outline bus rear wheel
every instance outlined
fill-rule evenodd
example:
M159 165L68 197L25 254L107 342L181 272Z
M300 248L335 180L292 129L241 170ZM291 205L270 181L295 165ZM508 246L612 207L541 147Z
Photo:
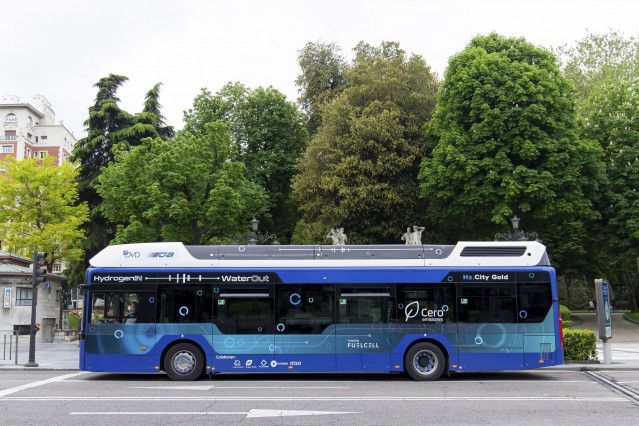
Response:
M168 350L164 359L164 369L169 378L176 381L185 381L194 380L202 375L204 368L204 356L198 348L192 344L188 343L179 343Z
M443 353L439 347L431 343L424 342L416 344L408 350L405 356L405 368L408 374L412 379L420 381L428 381L437 380L441 375L445 367L445 358Z

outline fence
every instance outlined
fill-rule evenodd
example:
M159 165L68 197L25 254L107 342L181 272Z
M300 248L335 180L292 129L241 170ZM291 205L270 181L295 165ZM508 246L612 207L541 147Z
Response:
M20 333L14 333L16 334L3 335L3 360L7 360L7 354L8 356L8 360L12 360L12 355L15 360L15 364L18 364L18 359L19 339Z

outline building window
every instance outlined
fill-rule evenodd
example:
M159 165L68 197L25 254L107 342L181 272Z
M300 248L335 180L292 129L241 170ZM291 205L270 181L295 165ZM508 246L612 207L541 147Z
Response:
M62 271L61 264L55 263L53 266L52 272L55 273L60 273Z
M28 158L31 158L32 152L31 154L31 149L27 148L26 151L26 156L24 157Z
M5 119L6 122L13 122L13 123L17 122L17 118L15 114L11 113L7 115Z
M3 145L2 148L2 154L10 154L14 152L14 146L12 145Z
M32 126L33 124L33 120L31 116L29 116L27 121L29 126Z
M33 288L23 287L16 287L16 306L31 306L32 304L33 292Z
M42 159L46 158L48 153L46 152L48 151L41 151L37 153L40 159Z
M17 138L16 131L7 131L9 130L5 131L4 140L10 141L14 141L18 139Z
M29 133L27 133L27 138L30 142L32 139L32 135Z

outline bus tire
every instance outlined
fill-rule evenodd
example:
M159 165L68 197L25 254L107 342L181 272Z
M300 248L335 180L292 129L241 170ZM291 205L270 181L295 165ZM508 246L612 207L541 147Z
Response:
M440 377L444 370L446 362L445 357L441 349L433 343L422 342L424 343L417 343L408 350L405 356L405 370L412 379L420 381L429 381L436 380Z
M195 380L201 376L204 370L204 356L200 349L194 345L189 343L179 343L170 348L167 352L164 359L164 369L169 378L176 381L190 381Z

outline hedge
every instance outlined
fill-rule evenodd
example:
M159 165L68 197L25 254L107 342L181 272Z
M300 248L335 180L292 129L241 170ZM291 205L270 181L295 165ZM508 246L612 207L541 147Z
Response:
M589 330L563 329L564 356L565 360L597 360L596 339L594 331Z

